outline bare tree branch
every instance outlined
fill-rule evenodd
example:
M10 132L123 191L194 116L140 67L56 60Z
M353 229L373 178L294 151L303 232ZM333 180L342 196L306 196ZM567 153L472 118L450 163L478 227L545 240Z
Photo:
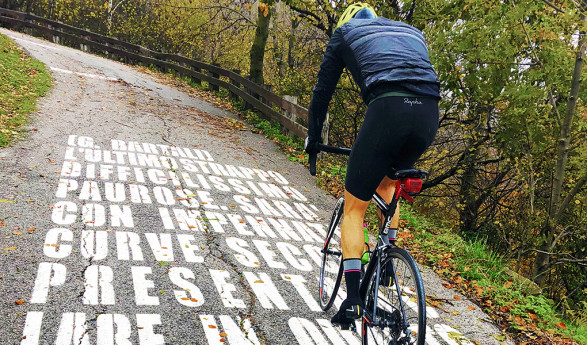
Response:
M546 0L542 0L543 2L557 11L563 13L565 13L565 11L560 8L551 2L552 1Z

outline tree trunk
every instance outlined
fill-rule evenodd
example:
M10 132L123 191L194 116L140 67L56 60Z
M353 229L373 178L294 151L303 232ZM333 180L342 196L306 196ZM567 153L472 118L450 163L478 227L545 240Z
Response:
M581 32L581 39L579 40L575 63L571 83L570 93L568 99L566 112L560 130L560 135L558 142L556 161L550 205L548 224L543 227L542 234L546 240L540 249L546 253L538 252L534 266L534 272L535 282L542 287L546 281L546 273L550 268L550 255L548 253L553 251L554 232L564 212L564 209L568 203L569 195L565 200L561 202L564 179L567 168L569 145L570 145L572 122L576 108L577 100L581 83L582 72L584 61L585 50L587 46L587 37L584 32ZM581 15L581 20L585 22L587 19L586 15ZM572 192L579 192L574 190Z
M477 160L476 152L471 152L464 165L464 172L461 177L460 186L460 191L462 208L459 212L460 224L460 231L464 234L473 234L476 227L477 217L478 210L476 206L476 192L475 185L477 180L475 163Z
M534 278L534 282L540 286L544 286L548 277L547 272L550 268L550 254L548 254L550 250L550 245L556 236L551 236L554 232L554 228L550 224L546 224L543 228L541 232L544 237L545 235L545 243L539 247L540 251L537 253L536 258L534 262L534 270L533 274Z
M572 122L576 107L581 80L583 64L583 57L586 44L586 37L584 32L579 42L571 84L571 88L567 104L567 108L564 120L560 129L560 136L558 141L557 156L557 160L554 177L554 182L551 199L550 208L550 219L555 222L560 216L560 201L565 172L568 159L568 155L571 133ZM586 17L582 14L581 19L586 22Z
M294 51L296 39L295 35L296 31L297 28L301 21L302 20L292 19L292 25L289 37L288 38L288 59L287 59L289 69L294 68L295 64L294 55Z
M272 1L266 3L260 2L258 9L258 17L254 40L250 52L250 74L251 80L261 85L264 83L263 75L263 66L265 50L268 36L270 22L272 11L269 7L274 2Z

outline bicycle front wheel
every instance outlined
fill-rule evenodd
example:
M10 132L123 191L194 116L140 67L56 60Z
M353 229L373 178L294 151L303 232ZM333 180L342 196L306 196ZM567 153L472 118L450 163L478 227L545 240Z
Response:
M377 269L374 269L369 278L365 300L365 311L362 323L362 344L377 344L424 345L425 339L426 318L425 303L425 293L420 273L414 260L408 252L400 248L394 247L387 250L381 261L379 280L377 278Z
M340 236L340 227L342 223L344 204L344 200L341 196L338 200L333 211L332 217L328 228L324 246L322 250L322 259L320 271L319 290L319 303L324 312L332 306L339 288L342 277L343 270L342 263L342 248L340 242L333 238L336 233Z

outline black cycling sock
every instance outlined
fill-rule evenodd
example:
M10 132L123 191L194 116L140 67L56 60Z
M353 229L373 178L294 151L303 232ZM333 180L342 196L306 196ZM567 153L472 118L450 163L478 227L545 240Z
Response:
M343 260L343 265L346 284L347 290L347 299L360 299L359 292L360 281L361 275L361 259L354 259L347 259Z

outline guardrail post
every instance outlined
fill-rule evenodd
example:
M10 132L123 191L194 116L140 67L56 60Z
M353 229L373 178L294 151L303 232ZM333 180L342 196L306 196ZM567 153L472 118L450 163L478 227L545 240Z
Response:
M209 89L213 91L219 91L219 86L212 83L209 83ZM210 75L214 78L218 79L220 78L219 74L210 71ZM219 64L215 63L213 63L213 66L217 67L221 66Z
M254 108L252 105L245 100L244 103L244 110L253 110ZM253 93L252 90L245 86L245 92L250 95L256 98L257 97L256 94ZM250 76L246 76L246 79L251 80L251 78Z
M200 85L201 85L201 79L194 77L190 77L192 82L197 84ZM199 73L203 72L202 71L202 69L198 67L191 65L190 67L195 71Z
M273 88L273 85L267 84L263 84L263 87L267 90L271 92L272 92ZM269 101L263 97L261 96L259 97L264 104L269 105Z
M229 89L229 95L230 97L233 101L237 101L238 99L238 95L230 90ZM229 77L230 83L236 87L236 88L240 88L240 83L237 81ZM233 69L232 72L236 74L241 75L241 71L237 69Z
M329 113L327 113L326 116L322 131L322 136L323 144L328 145L329 126Z
M297 122L297 116L294 114L286 110L283 110L284 116L293 122ZM285 95L284 94L283 99L291 103L296 104L297 104L297 101L298 97L296 96L289 95Z
M50 31L52 27L49 25L46 26L48 27L44 27L43 32L43 36L47 41L51 41L52 37L52 35L51 31Z

